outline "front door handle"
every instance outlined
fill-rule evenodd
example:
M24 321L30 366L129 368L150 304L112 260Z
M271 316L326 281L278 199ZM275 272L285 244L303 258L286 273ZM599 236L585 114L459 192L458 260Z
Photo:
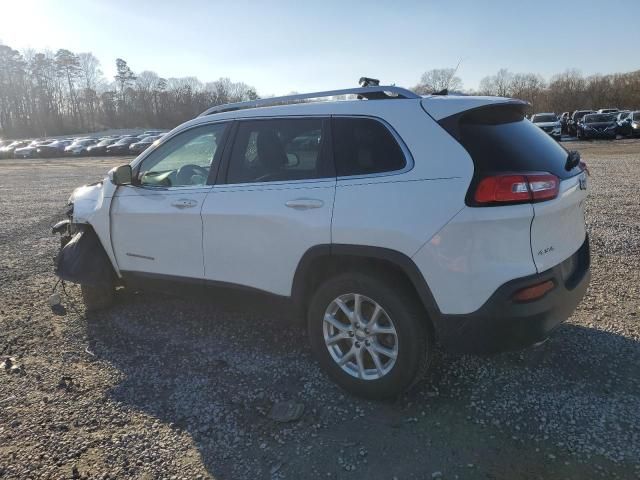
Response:
M179 209L191 208L196 206L198 203L197 201L190 199L179 199L172 202L171 205Z
M324 203L322 200L316 199L302 198L290 200L285 203L285 206L291 208L298 210L305 210L323 207Z

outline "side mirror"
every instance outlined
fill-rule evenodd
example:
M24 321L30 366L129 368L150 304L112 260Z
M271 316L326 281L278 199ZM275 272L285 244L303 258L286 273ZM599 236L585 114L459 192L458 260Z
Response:
M133 175L131 165L127 164L116 167L109 171L109 176L112 183L118 186L127 185L131 185L132 183Z

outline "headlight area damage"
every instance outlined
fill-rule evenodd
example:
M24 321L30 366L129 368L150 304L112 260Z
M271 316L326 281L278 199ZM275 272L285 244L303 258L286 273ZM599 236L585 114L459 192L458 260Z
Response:
M101 236L108 238L108 223L109 197L105 198L104 181L78 188L72 194L65 212L67 218L52 226L52 233L60 235L61 248L55 259L54 273L62 280L80 284L84 301L89 311L107 307L111 303L117 278L112 262L101 241Z
M93 287L112 288L115 279L111 263L102 246L94 230L89 225L76 225L76 233L71 236L64 235L62 239L63 245L58 254L55 261L55 274L63 280ZM60 224L66 222L67 229L71 227L69 220L58 223L54 229L54 234L56 227L60 228Z

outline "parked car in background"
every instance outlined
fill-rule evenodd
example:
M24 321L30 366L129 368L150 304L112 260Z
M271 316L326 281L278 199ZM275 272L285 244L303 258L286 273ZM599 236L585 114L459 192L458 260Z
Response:
M617 124L615 120L615 116L611 114L605 114L596 113L585 115L578 124L577 129L577 138L582 139L616 139L616 134Z
M569 133L567 131L567 126L570 116L570 112L563 112L559 119L561 126L561 133L565 134Z
M617 126L616 129L616 133L620 135L625 135L623 134L624 128L624 122L625 120L631 112L631 111L626 110L622 110L615 114L615 118Z
M619 112L619 109L615 108L602 108L597 111L597 113L607 113L612 114L610 113L615 113Z
M13 153L14 158L33 158L37 156L37 149L42 146L52 143L52 140L34 140L26 146L20 148L16 148Z
M147 136L141 140L133 143L129 145L129 150L131 154L138 154L145 150L162 136Z
M76 156L86 155L88 147L97 143L97 139L91 138L78 138L73 141L73 143L65 148L65 153Z
M618 123L618 133L624 136L631 137L635 137L640 136L640 109L629 113L622 121Z
M577 136L577 130L578 124L583 117L588 114L597 113L592 110L577 110L573 112L573 113L568 123L567 130L570 136Z
M129 146L139 140L137 137L133 137L127 136L120 139L114 143L106 147L106 155L130 155Z
M531 122L558 141L560 141L561 137L561 123L557 116L553 113L535 113L531 118Z
M56 140L48 144L38 146L36 151L36 155L43 158L50 157L58 157L64 155L65 148L71 144L73 140Z
M164 130L148 130L143 133L146 135L151 135L156 136L161 134L165 132Z
M98 156L106 154L106 150L108 146L113 144L120 139L116 137L114 138L110 137L108 138L103 138L99 140L99 142L88 147L87 148L87 154L91 156Z
M15 149L24 147L30 144L31 140L17 140L12 142L11 142L4 146L0 148L0 158L13 158L14 153Z

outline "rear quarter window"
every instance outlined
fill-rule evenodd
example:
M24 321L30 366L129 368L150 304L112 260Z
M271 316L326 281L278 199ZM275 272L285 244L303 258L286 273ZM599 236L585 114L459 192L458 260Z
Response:
M333 146L334 159L338 176L344 176L363 175L397 171L406 168L407 162L404 153L394 136L382 122L371 118L333 117L332 122Z

